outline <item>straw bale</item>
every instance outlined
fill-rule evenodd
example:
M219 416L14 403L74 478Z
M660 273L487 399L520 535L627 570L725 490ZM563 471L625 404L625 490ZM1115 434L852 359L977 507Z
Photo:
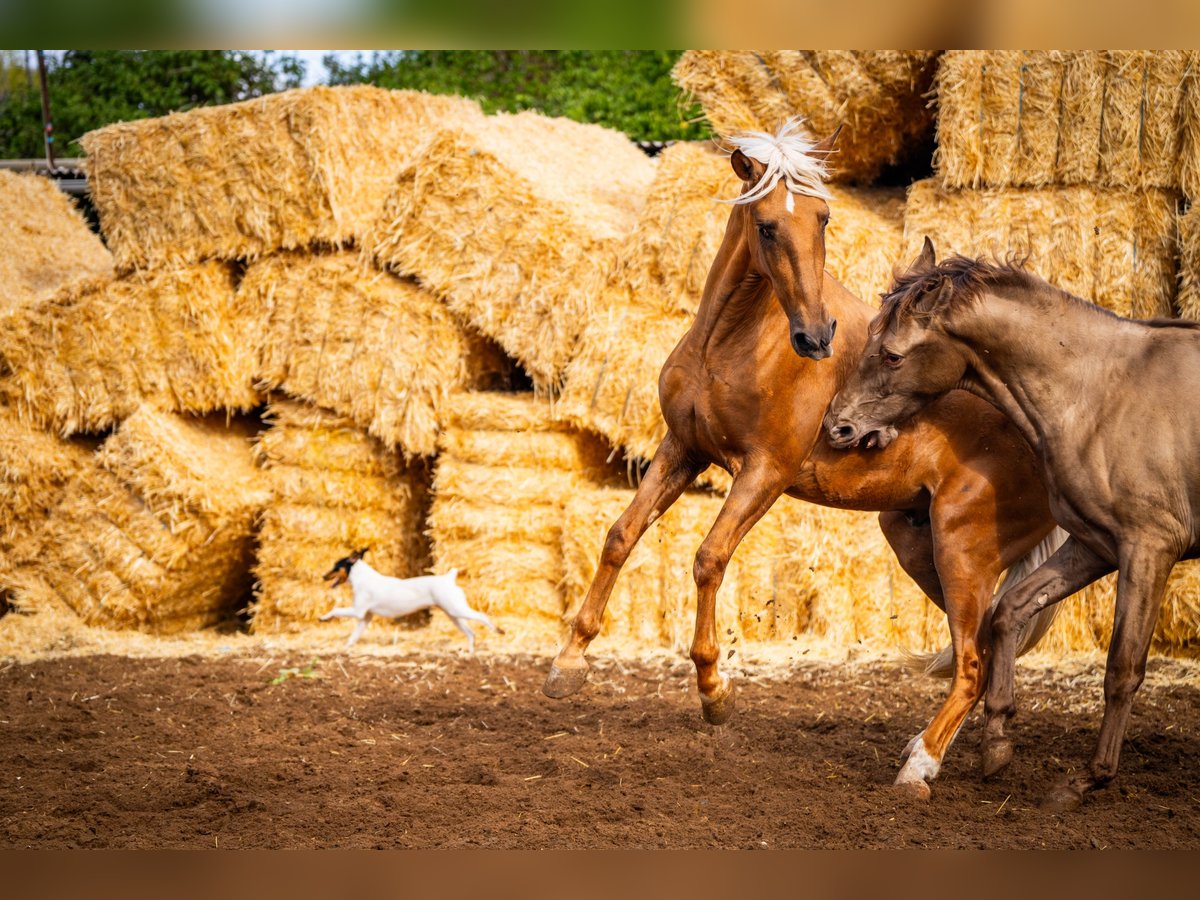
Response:
M528 113L493 116L439 132L400 176L367 243L380 264L419 278L424 285L446 299L451 309L480 332L491 337L520 362L540 389L555 387L621 238L633 225L654 171L653 163L622 135L604 128Z
M252 608L252 628L257 632L287 630L310 625L336 605L345 605L345 597L332 593L322 578L335 561L356 549L369 548L368 561L381 572L402 578L425 574L429 549L420 531L428 496L426 466L418 462L406 466L401 457L365 432L352 418L275 396L267 411L268 428L260 434L255 449L272 496L262 515L254 574L257 580L256 600Z
M481 610L541 626L560 625L564 609L561 584L564 573L561 544L564 506L585 484L602 483L613 476L607 464L609 449L600 439L557 420L550 400L530 394L462 392L453 395L447 405L447 428L441 435L428 528L438 569L458 568L464 588Z
M1179 292L1177 300L1177 308L1180 316L1200 320L1200 203L1193 203L1184 215L1179 217Z
M1140 318L1170 315L1175 291L1176 197L1169 192L1157 190L1131 192L1072 187L1050 189L946 190L932 178L911 186L906 210L904 259L914 259L925 235L931 237L940 257L954 253L976 256L1025 259L1029 268L1056 286L1125 316Z
M57 188L53 180L34 174L21 174L0 170L0 219L6 226L0 233L0 310L41 298L79 280L111 274L113 269L112 256L100 240L91 230L71 199Z
M594 429L635 457L649 460L666 433L658 401L658 374L671 351L691 325L709 268L723 238L730 207L720 200L735 196L739 186L725 156L693 144L679 144L665 150L639 222L625 242L578 344L576 355L567 369L559 415L577 426ZM835 186L826 241L826 269L850 290L873 301L889 285L894 261L900 256L904 203L902 191L891 189L861 189Z
M27 565L28 576L71 607L86 624L164 632L184 630L215 622L247 595L253 523L267 496L252 460L245 429L210 420L186 418L144 407L133 413L101 447L93 463L79 469L67 483L40 531L38 553Z
M772 131L793 115L804 115L812 137L823 137L845 124L833 165L836 180L869 183L884 167L925 142L932 131L933 117L922 96L932 80L934 53L927 51L692 51L684 52L671 74L678 85L698 100L715 132L726 135L745 130Z
M65 434L108 429L144 404L166 410L191 413L252 409L260 400L254 386L257 352L254 322L235 302L233 272L225 264L209 264L118 279L93 279L61 290L55 295L0 314L0 359L10 374L0 381L0 391L24 419Z
M60 502L64 485L79 471L92 463L88 447L27 426L10 408L0 405L0 550L12 546L29 533L36 523Z
M1179 188L1186 172L1192 171L1190 135L1200 128L1189 101L1200 77L1200 55L1190 51L1005 51L950 51L942 56L936 79L939 112L937 169L945 187L1042 187L1052 184L1078 184L1118 188Z
M282 92L239 103L106 126L80 138L87 157L88 181L108 244L122 270L191 263L206 259L253 259L272 251L315 245L346 245L359 239L379 209L398 172L433 128L482 115L475 101L462 98L357 86L312 88Z
M262 384L350 417L370 434L408 456L434 454L440 409L450 391L492 377L504 366L486 348L472 349L484 340L463 330L438 299L412 282L364 265L356 253L343 252L319 255L288 253L269 256L250 266L239 289L239 305L260 311L265 321L260 372Z

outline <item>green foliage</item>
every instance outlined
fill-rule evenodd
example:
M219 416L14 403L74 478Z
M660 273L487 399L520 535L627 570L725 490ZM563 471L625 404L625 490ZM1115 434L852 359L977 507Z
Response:
M532 110L610 127L642 140L701 139L711 134L697 106L683 107L669 73L680 53L671 51L454 51L380 51L347 65L327 56L331 84L370 83L385 87L418 89L436 93L460 94L477 98L487 112Z
M157 116L198 106L233 102L300 85L304 72L303 63L293 57L256 54L238 51L70 51L46 58L57 156L73 156L82 152L72 142L88 131L114 122ZM28 79L23 64L24 51L10 51L4 59L0 79L6 90L0 93L0 158L40 157L43 153L41 108L36 67Z
M269 685L274 686L282 684L290 679L294 677L310 679L315 678L321 678L320 674L316 670L317 662L314 658L310 664L302 668L298 667L294 667L280 668L277 676L269 681Z

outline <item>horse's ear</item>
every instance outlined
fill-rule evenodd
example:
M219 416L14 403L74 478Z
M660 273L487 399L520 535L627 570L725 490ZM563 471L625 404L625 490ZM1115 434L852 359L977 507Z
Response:
M931 269L936 267L936 257L934 245L927 234L924 238L922 249L917 259L914 263L914 267L925 269Z
M834 152L836 143L845 125L840 123L837 128L830 135L816 143L809 152L812 155L824 159Z
M923 292L914 304L913 311L923 316L929 316L940 312L950 300L954 292L954 285L950 276L944 274L939 277L935 276L936 280Z
M745 155L741 150L737 149L732 153L730 160L733 170L740 180L746 183L757 183L766 169L763 165Z

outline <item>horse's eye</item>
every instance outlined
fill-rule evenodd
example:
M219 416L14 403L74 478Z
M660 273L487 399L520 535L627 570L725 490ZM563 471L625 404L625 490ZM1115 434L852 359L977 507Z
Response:
M891 352L883 351L881 354L881 360L884 365L894 368L900 365L905 357Z
M773 225L765 223L760 223L756 225L759 236L764 240L769 241L774 240L775 236L775 229Z

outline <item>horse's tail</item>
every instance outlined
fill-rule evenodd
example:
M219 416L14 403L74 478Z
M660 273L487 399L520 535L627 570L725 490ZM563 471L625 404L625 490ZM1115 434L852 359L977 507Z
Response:
M1068 533L1056 526L1047 536L1024 557L1008 569L994 595L987 614L989 618L1002 597L1047 560L1068 538ZM953 646L947 646L934 653L907 653L905 662L909 668L934 677L950 678L954 673ZM1019 638L1017 656L1022 655L1033 649L1049 629L1062 605L1055 605L1039 610Z

